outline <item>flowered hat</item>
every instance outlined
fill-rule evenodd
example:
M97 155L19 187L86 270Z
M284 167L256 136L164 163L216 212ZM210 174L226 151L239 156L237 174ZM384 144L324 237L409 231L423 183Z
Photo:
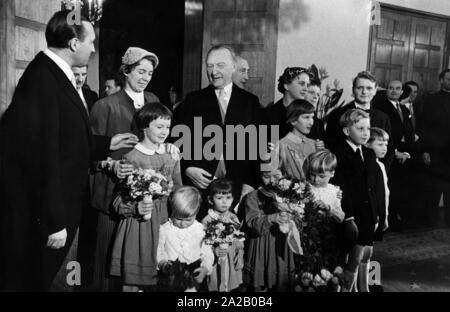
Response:
M122 64L125 65L131 65L136 63L143 59L143 58L148 57L153 61L155 70L159 63L158 57L153 53L138 47L129 47L122 58Z

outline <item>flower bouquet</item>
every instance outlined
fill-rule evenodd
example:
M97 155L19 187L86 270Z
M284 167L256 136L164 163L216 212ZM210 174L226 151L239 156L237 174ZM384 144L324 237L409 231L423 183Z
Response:
M290 178L282 178L270 186L275 195L275 201L280 212L290 215L290 221L279 226L281 232L288 235L288 244L292 251L297 254L302 254L302 250L300 233L294 221L296 219L302 219L306 203L312 200L306 189L306 184Z
M300 272L296 276L298 282L296 288L295 286L295 291L300 292L339 292L343 284L344 280L343 271L342 267L337 266L332 273L328 270L324 268L314 275L313 273L305 271Z
M206 245L211 245L213 248L218 247L224 250L228 250L229 246L236 242L243 242L245 239L245 234L239 230L239 224L232 222L226 222L222 220L214 220L208 224L204 241ZM227 286L228 288L229 269L228 258L227 256L223 256L218 258L218 264L220 268L221 283L219 286L219 291L228 291Z
M298 283L296 290L300 289L307 291L339 291L343 281L342 272L340 265L340 244L337 236L339 223L336 219L331 217L324 205L314 199L305 204L304 212L301 218L295 218L294 220L300 232L303 254L296 258L297 278Z
M164 175L152 169L135 169L126 179L124 185L124 192L134 201L148 203L152 201L153 199L164 196L169 195L173 186L173 182L168 180ZM151 220L151 212L143 216L143 220Z

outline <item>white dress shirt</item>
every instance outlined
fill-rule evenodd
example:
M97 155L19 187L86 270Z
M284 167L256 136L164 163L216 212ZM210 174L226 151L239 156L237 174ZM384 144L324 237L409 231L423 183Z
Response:
M59 56L53 52L49 49L46 49L44 52L51 60L55 62L58 67L62 70L74 87L75 89L76 87L75 77L71 68L69 64Z
M78 93L82 101L84 106L86 109L87 112L88 110L88 108L87 103L84 97L84 95L82 91L82 88L78 89L77 88L77 93Z
M224 93L226 93L223 96L223 102L220 98L220 89L215 89L216 96L222 108L224 115L226 114L227 109L229 101L231 97L232 89L232 83L229 84L223 88Z
M388 185L388 179L385 167L385 165L377 158L376 160L382 172L384 185L385 191L385 205L386 221L387 219L389 214L388 211L389 203L390 191Z
M207 275L211 274L214 261L214 254L211 246L207 245L203 242L205 235L205 230L203 225L199 222L195 220L193 224L186 228L177 228L169 218L169 221L160 226L159 240L157 252L157 259L158 265L162 261L175 261L178 259L180 262L189 264L201 259L201 266L207 270Z

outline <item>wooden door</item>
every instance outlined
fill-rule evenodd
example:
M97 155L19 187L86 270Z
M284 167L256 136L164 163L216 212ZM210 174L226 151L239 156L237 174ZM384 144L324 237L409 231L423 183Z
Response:
M257 95L264 106L274 99L274 90L273 86L275 79L278 24L278 16L279 0L206 0L204 4L204 11L202 65L202 87L205 87L208 83L204 61L208 50L215 44L226 44L231 46L244 58L248 61L250 68L249 80L246 87L251 92Z
M61 0L1 0L0 3L0 100L0 115L4 112L11 101L14 90L17 83L27 66L38 52L46 48L45 31L46 25L48 21L55 12L61 9Z
M421 18L412 17L411 42L410 46L411 56L409 59L409 71L408 76L421 85L424 90L439 90L438 74L442 71L444 64L444 51L446 36L447 23Z
M421 91L429 92L439 89L438 75L446 65L445 57L446 55L448 20L440 17L386 7L383 4L381 14L381 25L372 27L370 42L369 68L376 76L380 86L386 88L390 80L399 80L403 82L414 79L421 87Z
M411 17L396 14L388 12L382 12L381 21L381 25L376 27L373 34L374 40L372 40L370 69L372 73L376 75L379 85L386 88L390 80L394 80L406 81L408 76L408 57L410 46Z

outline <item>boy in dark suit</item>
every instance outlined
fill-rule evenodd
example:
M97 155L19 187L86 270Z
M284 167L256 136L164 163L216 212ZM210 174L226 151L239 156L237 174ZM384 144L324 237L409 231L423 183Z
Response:
M349 250L349 255L345 270L345 280L343 291L351 291L355 284L357 272L360 264L364 274L368 274L368 260L371 256L375 233L379 216L379 205L380 199L377 193L377 181L380 177L375 155L373 151L366 148L365 145L368 141L370 136L370 123L369 114L359 109L350 109L343 114L340 120L341 127L346 139L336 146L334 152L337 158L338 166L336 170L333 184L339 185L343 191L342 207L345 213L344 228ZM359 289L364 292L369 289Z

